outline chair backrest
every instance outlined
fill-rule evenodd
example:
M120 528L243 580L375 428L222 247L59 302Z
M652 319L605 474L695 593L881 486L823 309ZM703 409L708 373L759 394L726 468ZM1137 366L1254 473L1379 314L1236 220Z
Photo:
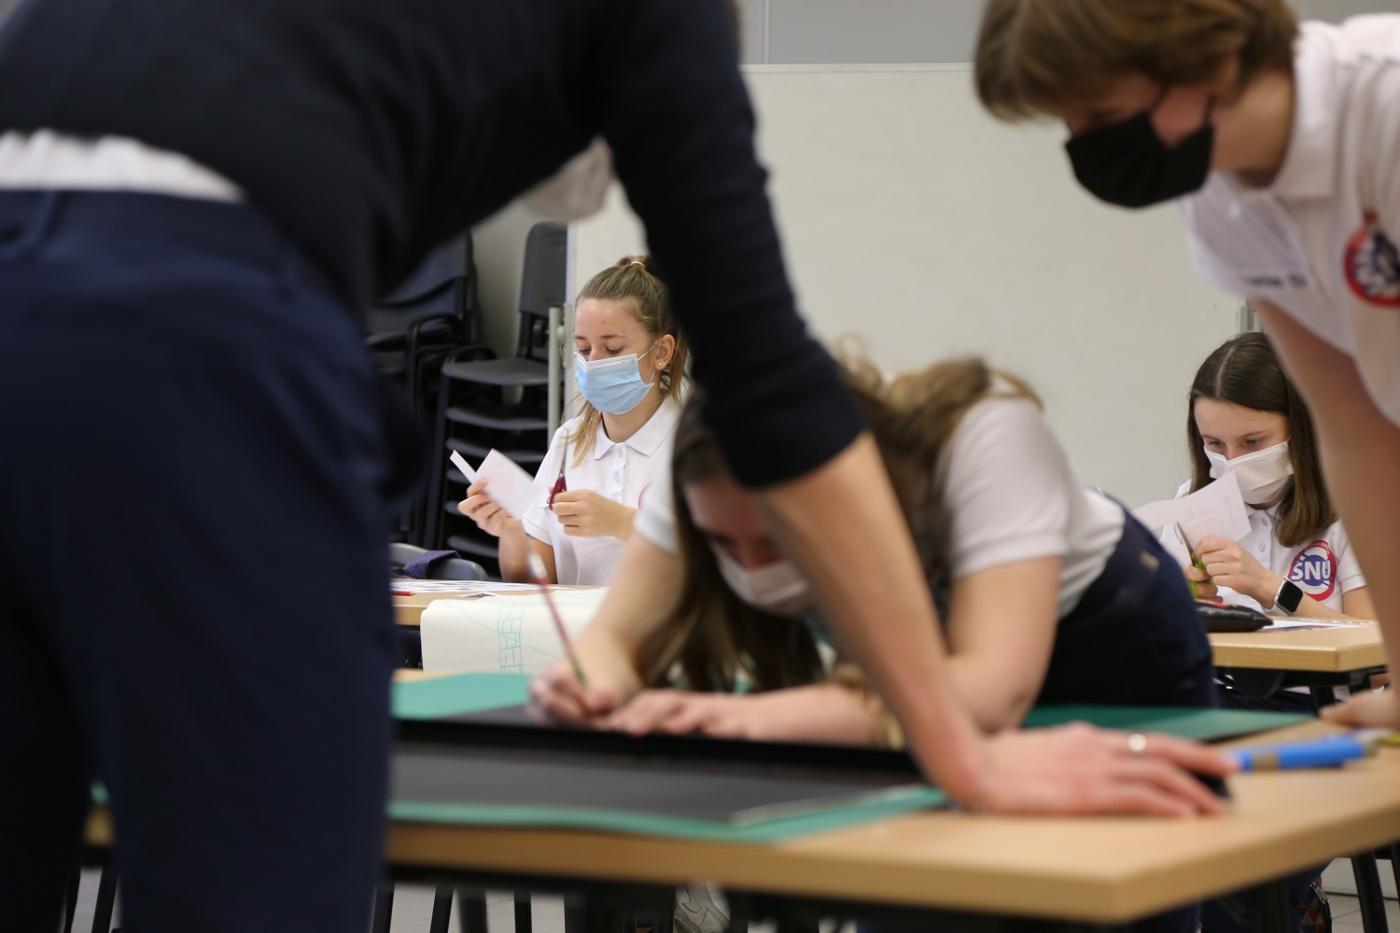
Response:
M546 362L548 354L548 314L551 307L563 307L567 299L567 225L551 222L541 222L532 226L527 236L523 265L520 304L520 330L517 345L517 356Z
M469 232L438 247L405 279L365 315L370 333L403 333L414 320L431 315L449 314L460 319L466 342L477 342L480 338L478 283L474 260L474 245Z
M449 556L433 562L431 579L463 581L485 580L487 575L483 567L476 562L459 557ZM392 542L389 547L389 560L392 568L400 568L423 556L427 551L423 548L401 542Z

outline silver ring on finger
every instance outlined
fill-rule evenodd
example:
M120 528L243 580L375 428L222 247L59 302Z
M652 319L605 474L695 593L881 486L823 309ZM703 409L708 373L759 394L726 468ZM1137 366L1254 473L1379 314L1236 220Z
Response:
M1146 754L1148 741L1147 736L1139 732L1134 732L1129 735L1127 739L1127 745L1130 755L1136 758L1141 758Z

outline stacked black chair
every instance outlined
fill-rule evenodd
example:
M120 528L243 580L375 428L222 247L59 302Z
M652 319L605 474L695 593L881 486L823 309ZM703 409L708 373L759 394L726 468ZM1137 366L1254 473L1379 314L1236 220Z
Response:
M549 378L548 367L550 310L566 305L567 231L563 224L541 223L532 227L527 237L522 278L519 331L515 355L502 359L486 358L472 346L448 354L442 364L425 533L420 543L432 548L449 547L486 566L489 572L499 574L497 541L460 514L455 506L465 495L467 479L449 465L448 451L457 451L476 467L492 448L499 449L533 476L549 448Z
M452 353L459 358L485 358L494 354L481 344L481 313L471 237L469 233L440 247L392 293L364 315L370 334L367 343L382 372L398 385L422 425L424 437L433 437L442 363ZM425 533L427 502L424 495L401 516L392 537L407 542L422 543Z

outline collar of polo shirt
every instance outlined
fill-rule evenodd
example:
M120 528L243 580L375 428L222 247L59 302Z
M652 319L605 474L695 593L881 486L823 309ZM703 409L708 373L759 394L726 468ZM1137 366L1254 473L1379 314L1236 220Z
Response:
M672 435L680 413L680 406L668 396L648 421L622 444L635 450L639 453L648 456L653 456ZM592 457L595 460L601 459L618 443L611 440L600 426L596 436Z

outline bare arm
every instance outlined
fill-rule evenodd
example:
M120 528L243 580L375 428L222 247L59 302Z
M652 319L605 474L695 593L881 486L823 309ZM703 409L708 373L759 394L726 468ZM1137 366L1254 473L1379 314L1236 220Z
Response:
M1352 360L1308 332L1281 309L1265 300L1252 302L1285 364L1314 412L1322 463L1328 486L1362 567L1386 645L1388 665L1392 671L1400 661L1400 557L1400 427L1389 421L1370 399ZM1400 726L1400 699L1391 691L1365 698L1369 721ZM1333 715L1349 716L1350 702Z
M1369 587L1363 587L1343 594L1343 611L1331 609L1309 596L1304 596L1295 615L1305 618L1371 620L1376 619L1374 603L1369 592Z
M954 581L951 591L947 634L950 654L948 665L956 691L980 727L990 733L1019 726L1040 691L1052 652L1057 624L1056 609L1062 560L1056 556L1011 563L991 568Z
M499 540L499 560L503 579L509 582L534 582L534 578L529 569L528 562L531 551L537 553L545 563L549 582L557 584L558 578L553 549L550 545L529 535L519 520L512 518L503 524Z
M648 636L659 629L674 614L683 579L682 562L641 535L633 535L625 546L614 583L589 625L574 641L575 650L588 681L588 690L581 688L567 663L556 665L531 683L532 704L547 718L568 722L589 722L618 708L641 690L642 682L634 661L639 647Z
M718 737L764 741L784 741L855 745L874 745L881 737L883 721L877 704L863 693L836 683L824 683L767 692L747 694L696 693L669 689L643 691L605 721L607 727L639 735L654 732L677 734L702 733Z
M797 559L812 581L841 647L867 672L903 726L907 742L931 777L958 799L975 794L989 763L977 728L952 684L935 614L913 544L872 440L864 434L856 443L812 473L766 491L763 499L785 550Z

